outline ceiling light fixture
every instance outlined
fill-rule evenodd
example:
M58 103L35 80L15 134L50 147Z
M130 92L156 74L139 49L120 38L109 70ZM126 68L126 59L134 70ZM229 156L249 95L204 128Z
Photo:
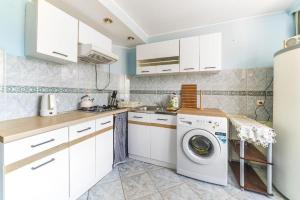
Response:
M130 41L134 40L135 38L131 36L130 35L127 39Z
M103 19L104 23L108 24L112 24L113 22L114 21L110 18L105 18Z

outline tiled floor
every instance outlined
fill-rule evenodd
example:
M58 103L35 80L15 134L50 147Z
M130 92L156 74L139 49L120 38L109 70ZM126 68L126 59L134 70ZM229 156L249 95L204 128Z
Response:
M277 200L282 199L276 192L274 197L270 198L260 195L238 189L237 183L233 177L232 172L229 170L229 184L225 187L199 181L175 174L175 171L135 160L129 159L126 163L122 164L117 167L80 198L77 200L266 200L275 199Z

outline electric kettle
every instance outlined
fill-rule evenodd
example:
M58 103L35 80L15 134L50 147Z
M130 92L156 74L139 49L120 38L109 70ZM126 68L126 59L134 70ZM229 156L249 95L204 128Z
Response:
M41 100L40 115L41 116L53 116L57 114L56 99L54 94L45 94L47 95L43 95Z

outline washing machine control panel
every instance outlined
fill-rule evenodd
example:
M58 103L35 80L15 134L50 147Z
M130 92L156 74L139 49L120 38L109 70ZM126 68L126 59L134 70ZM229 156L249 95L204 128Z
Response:
M187 115L179 114L177 117L177 125L180 126L186 126L195 128L199 128L206 129L212 132L219 133L227 133L227 119L223 117L202 116L192 115Z

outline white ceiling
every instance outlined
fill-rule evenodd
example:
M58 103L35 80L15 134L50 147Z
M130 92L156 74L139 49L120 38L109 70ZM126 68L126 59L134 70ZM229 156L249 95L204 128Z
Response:
M182 31L237 19L242 18L262 15L285 10L292 4L293 0L202 0L48 0L49 2L62 9L71 15L86 23L101 32L105 35L112 39L113 43L120 46L133 47L138 44L145 43L151 36L161 35L173 32ZM114 23L109 25L102 22L105 17L113 18ZM136 39L132 41L126 40L128 36L132 36Z
M114 0L149 36L159 35L172 32L181 31L187 29L219 23L226 21L242 18L266 14L285 10L292 4L293 0Z
M63 10L68 13L74 17L79 19L108 37L113 40L113 44L123 46L129 47L133 47L137 45L145 42L140 36L135 33L134 28L130 27L115 15L102 4L101 4L99 0L46 0L48 1L57 7ZM114 22L111 24L104 24L103 19L107 17L111 18ZM128 36L132 36L136 39L133 41L127 41Z

